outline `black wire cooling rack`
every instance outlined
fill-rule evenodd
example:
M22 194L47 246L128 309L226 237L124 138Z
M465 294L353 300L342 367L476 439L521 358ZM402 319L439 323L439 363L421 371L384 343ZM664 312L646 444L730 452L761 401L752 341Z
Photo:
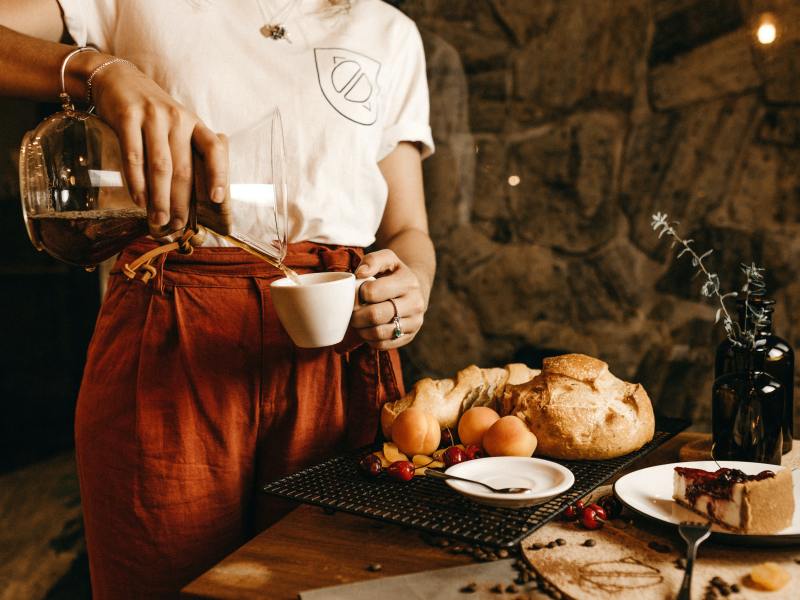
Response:
M442 482L431 478L419 477L407 482L394 481L384 474L374 479L365 477L358 469L357 461L368 449L362 449L330 460L265 485L262 491L281 497L403 525L434 534L478 544L499 547L512 546L559 514L567 506L610 479L633 462L667 441L690 424L674 418L657 421L654 439L637 451L619 458L602 461L576 461L554 460L570 469L575 477L575 485L563 494L542 504L525 508L500 508L481 505L464 498Z

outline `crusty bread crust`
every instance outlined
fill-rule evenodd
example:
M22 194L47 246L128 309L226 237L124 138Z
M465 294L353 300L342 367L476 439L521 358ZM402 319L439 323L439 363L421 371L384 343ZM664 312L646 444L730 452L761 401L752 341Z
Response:
M622 456L638 449L653 438L655 427L654 414L650 400L641 385L624 382L611 374L606 363L586 355L570 354L544 360L542 372L531 381L521 385L507 387L504 404L511 406L511 412L524 419L538 439L537 454L563 459L582 459L601 460Z
M471 365L459 371L454 379L421 379L405 397L383 406L380 423L385 437L391 440L391 426L397 414L412 406L421 408L435 416L441 427L455 429L462 413L473 406L489 406L502 416L514 414L524 419L538 440L537 454L564 459L605 459L619 457L638 449L653 438L655 427L654 415L650 399L641 385L624 382L612 374L604 361L581 354L569 354L544 359L542 372L518 363L501 368L484 369Z
M381 414L381 427L385 437L391 440L391 425L398 414L411 406L423 409L437 418L441 427L455 430L461 413L474 406L487 406L502 413L502 401L507 385L528 381L538 374L539 370L528 368L525 364L515 363L502 368L488 368L484 369L471 365L459 371L454 379L437 379L425 378L418 381L406 396L396 401L384 405Z

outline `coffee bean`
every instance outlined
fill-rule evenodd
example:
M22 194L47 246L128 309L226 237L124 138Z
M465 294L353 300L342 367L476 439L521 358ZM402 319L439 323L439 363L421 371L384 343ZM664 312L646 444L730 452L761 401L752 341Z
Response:
M487 559L490 561L494 561L498 560L498 558L497 554L493 552L489 552L488 554L487 552Z
M555 540L557 545L560 546L566 545L566 540L562 538L559 538Z
M726 584L724 584L720 586L719 585L718 589L721 595L725 597L726 597L730 596L731 592L731 588Z
M733 593L739 593L740 591L740 586L737 584L735 583L731 585L730 588Z
M471 583L466 586L462 587L459 592L466 593L473 593L478 590L477 589L478 587L476 583Z
M547 542L546 547L550 549L555 547L556 546L556 542L552 541L548 543Z
M588 547L592 547L596 545L596 541L593 539L586 539L583 543L582 545Z
M498 593L503 593L503 588L502 584L498 583L491 588L490 591L497 594Z
M508 593L515 593L519 590L518 589L515 585L511 584L510 584L506 587L505 591Z
M382 570L382 565L379 563L373 563L369 565L368 564L367 570L371 571L372 572L377 572Z
M710 584L714 586L714 587L718 587L723 585L726 583L719 576L715 576L710 580Z
M501 558L506 558L510 555L509 554L508 550L504 549L500 549L497 553L498 557Z
M535 543L528 547L529 550L540 550L544 547L543 544L539 543Z

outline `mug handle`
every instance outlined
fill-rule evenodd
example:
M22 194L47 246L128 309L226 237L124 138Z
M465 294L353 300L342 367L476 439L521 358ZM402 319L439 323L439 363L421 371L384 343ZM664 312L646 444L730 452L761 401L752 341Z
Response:
M364 305L368 303L362 301L360 294L361 286L365 283L369 281L374 281L377 279L373 276L369 277L355 280L355 296L354 307L356 308Z

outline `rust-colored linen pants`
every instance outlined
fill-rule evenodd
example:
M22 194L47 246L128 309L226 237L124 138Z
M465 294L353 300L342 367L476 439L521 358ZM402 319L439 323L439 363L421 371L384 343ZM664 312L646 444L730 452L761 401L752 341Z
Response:
M301 349L294 347L276 317L270 299L269 283L283 275L276 269L236 248L197 248L190 256L169 253L157 277L147 283L127 279L119 269L155 245L142 239L125 250L113 271L89 350L76 413L76 450L94 600L137 598L175 598L182 587L241 544L261 526L274 521L287 507L258 492L259 484L311 465L347 448L372 442L377 434L379 405L403 394L397 353L377 352L365 345L344 353L333 348ZM360 262L361 250L304 243L291 246L285 263L301 272L354 269Z

